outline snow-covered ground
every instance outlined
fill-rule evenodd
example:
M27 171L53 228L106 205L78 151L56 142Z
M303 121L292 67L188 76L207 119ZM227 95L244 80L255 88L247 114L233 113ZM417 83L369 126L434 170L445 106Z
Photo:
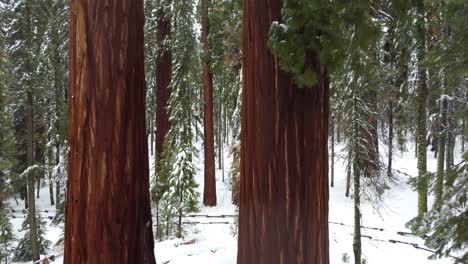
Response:
M399 235L398 232L411 232L405 227L405 223L412 219L417 211L417 194L407 184L408 176L399 173L397 180L385 195L384 202L376 211L369 202L363 201L361 208L362 214L362 226L377 228L380 230L368 229L363 229L362 247L363 257L369 264L404 263L421 264L429 263L440 264L453 263L451 258L432 260L428 260L430 253L416 248L412 245L391 243L387 240L394 240L411 243L424 247L423 240L417 237ZM190 227L187 236L182 239L176 239L157 242L155 246L156 259L159 264L169 263L174 264L196 263L215 264L236 264L237 240L232 234L234 218L189 218L185 221L196 221L201 223ZM345 197L345 168L343 159L337 159L335 166L335 187L330 189L329 219L330 223L330 258L332 264L353 263L352 239L353 227L353 200ZM225 155L225 182L222 181L221 170L216 170L217 184L218 206L211 208L203 207L200 197L200 214L207 215L231 215L236 214L236 208L231 203L230 180L229 170L231 162L231 158L227 149ZM396 153L394 159L394 168L410 175L417 175L416 160L414 156L414 149L410 148L404 153ZM61 233L61 228L50 224L51 220L47 219L47 228L46 237L54 243L58 240ZM199 184L199 192L203 194L203 153L201 149L196 164L198 171L196 178ZM39 210L54 209L49 204L47 187L43 187L37 206ZM428 171L436 171L436 161L432 152L428 152ZM19 231L23 218L12 219L16 237L23 235ZM20 210L24 208L21 201L18 206L14 200L10 200L11 209ZM59 254L63 252L61 248L51 248L49 254ZM63 263L62 257L58 257L55 263ZM228 222L230 223L203 224L208 222ZM433 197L429 197L429 206L432 205ZM53 213L42 213L47 217ZM202 145L196 145L200 150ZM150 156L151 162L155 158ZM348 262L343 261L348 258ZM333 223L342 223L343 225Z

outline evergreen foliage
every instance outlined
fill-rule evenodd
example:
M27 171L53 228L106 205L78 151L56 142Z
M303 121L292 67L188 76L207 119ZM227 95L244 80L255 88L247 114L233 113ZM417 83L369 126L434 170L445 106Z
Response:
M25 231L24 236L20 239L18 244L14 251L14 261L29 261L33 259L31 245L29 223L29 219L30 215L29 212L23 223L20 231ZM40 253L45 254L47 250L50 245L50 241L44 238L46 221L41 218L40 214L36 214L37 231L39 248Z
M11 244L14 238L12 230L12 226L7 217L4 216L7 214L1 214L0 217L0 263L4 263L5 261L7 264L10 259L12 246ZM0 211L2 210L4 209L0 209Z
M446 257L458 252L462 253L461 258L455 258L455 263L465 263L468 259L468 254L466 251L468 247L468 229L467 231L468 213L467 205L468 197L468 151L463 154L463 161L447 174L447 182L444 191L443 199L439 204L435 206L421 219L417 218L407 224L415 233L424 237L426 246L437 250L431 257L432 259L440 257Z
M182 217L197 210L197 204L199 195L196 190L198 186L195 181L195 170L193 162L195 151L193 146L194 136L193 128L197 125L193 114L195 109L195 91L200 88L199 80L200 68L193 66L197 64L197 56L200 52L196 40L193 26L194 22L194 3L190 1L174 1L172 12L174 27L172 44L173 64L173 72L169 105L171 128L167 136L161 162L158 169L157 181L154 196L158 204L159 222L158 230L164 229L166 237L174 236L182 237L184 233L182 222Z

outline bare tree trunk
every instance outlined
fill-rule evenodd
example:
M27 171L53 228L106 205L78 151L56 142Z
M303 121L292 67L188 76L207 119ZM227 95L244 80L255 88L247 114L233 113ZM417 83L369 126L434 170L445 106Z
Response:
M204 183L203 204L206 206L216 206L217 202L216 189L215 166L214 141L213 102L213 77L206 60L203 63L203 79L204 113L204 157L205 157ZM202 39L204 51L207 55L210 51L210 46L208 42L208 37L210 29L208 18L208 11L210 4L210 0L201 0L202 24Z
M148 147L145 119L144 39L143 29L144 23L143 0L103 1L93 0L89 1L77 0L71 2L71 14L69 68L69 136L70 147L68 163L68 173L65 226L65 245L64 264L93 263L134 263L155 264L149 189Z
M307 59L312 68L318 75L318 83L313 87L300 89L295 85L291 75L281 71L277 61L268 47L267 36L273 21L281 21L282 0L245 0L243 4L243 43L244 47L241 158L241 182L238 249L237 264L311 263L329 264L328 235L328 146L329 87L324 66L320 64L319 55L310 49Z

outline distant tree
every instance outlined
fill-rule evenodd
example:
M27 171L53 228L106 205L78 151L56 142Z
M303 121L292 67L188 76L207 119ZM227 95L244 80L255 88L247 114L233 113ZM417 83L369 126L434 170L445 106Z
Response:
M165 146L160 163L156 185L157 203L159 215L158 230L166 229L166 237L171 236L182 237L184 233L182 219L186 215L197 210L198 194L196 190L198 185L195 181L195 170L193 162L195 154L195 150L193 145L195 120L193 112L195 107L193 90L200 87L197 81L201 73L200 68L192 66L200 63L199 54L193 27L195 6L193 1L174 0L173 13L175 28L173 34L172 47L173 67L170 98L169 99L169 118L171 127L166 138Z
M203 86L204 108L204 153L205 157L204 162L205 166L204 173L204 185L203 202L205 206L216 206L217 203L216 198L216 188L215 165L214 144L213 103L213 76L210 63L208 60L211 47L208 40L208 36L210 33L210 25L209 16L210 0L202 0L201 3L202 23L201 28L201 32L204 56L203 67Z

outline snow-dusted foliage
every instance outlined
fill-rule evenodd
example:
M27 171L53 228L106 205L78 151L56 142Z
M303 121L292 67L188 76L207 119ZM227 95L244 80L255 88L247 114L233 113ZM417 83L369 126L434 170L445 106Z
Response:
M195 66L198 59L199 49L197 45L194 29L194 1L175 1L172 7L172 15L174 26L172 43L173 67L172 82L170 87L171 91L169 102L169 111L171 128L165 140L162 162L156 165L156 188L153 192L157 208L157 239L174 236L180 237L184 235L182 217L189 213L197 211L197 200L199 196L196 190L197 184L194 179L195 173L193 161L196 154L193 144L194 140L194 127L196 120L194 115L195 97L195 91L200 88L198 80L200 70Z

